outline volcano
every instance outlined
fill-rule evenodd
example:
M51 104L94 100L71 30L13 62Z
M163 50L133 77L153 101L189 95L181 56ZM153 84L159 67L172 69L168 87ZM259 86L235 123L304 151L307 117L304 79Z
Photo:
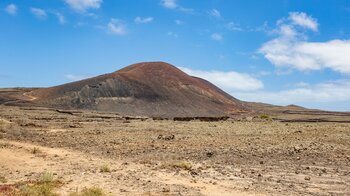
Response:
M231 96L206 80L196 77L190 76L174 66L163 62L145 62L128 66L115 72L83 80L49 88L36 89L26 94L32 97L32 101L38 104L57 108L80 109L87 109L120 113L126 115L158 116L165 117L184 117L207 116L209 117L233 115L248 112L241 101Z

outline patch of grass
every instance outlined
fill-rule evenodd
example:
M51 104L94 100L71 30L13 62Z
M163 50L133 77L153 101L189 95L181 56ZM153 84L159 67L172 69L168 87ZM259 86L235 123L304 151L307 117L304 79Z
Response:
M78 192L72 193L68 196L102 196L106 195L104 194L102 189L97 187L93 187L91 188L84 188L80 193Z
M110 167L106 164L105 163L102 167L101 165L100 172L107 173L111 172L111 171Z
M0 148L6 148L10 147L10 144L7 142L0 142Z
M192 168L192 164L189 162L177 162L172 165L174 168L178 168L186 170L191 170Z
M1 119L0 117L0 132L3 132L4 133L10 129L12 129L14 127L14 123L11 122L4 119Z
M52 173L48 172L45 172L41 174L39 181L41 183L50 183L54 182L54 177Z
M23 181L13 184L1 186L0 195L22 196L59 196L57 195L59 194L55 193L55 189L63 184L63 183L57 180L54 180L53 175L50 173L46 172L42 174L38 180L32 181Z
M33 154L37 154L41 152L39 148L37 147L35 147L31 149L31 153Z
M267 114L262 114L258 117L261 119L270 119L270 116Z
M55 196L59 195L53 192L55 188L56 188L54 183L37 183L33 185L27 185L21 190L20 190L18 194L15 195L22 196Z
M4 176L0 176L0 183L6 183L7 181L5 177Z
M19 196L59 196L53 190L63 184L59 181L54 179L53 174L49 172L43 172L37 182L26 184L20 187L18 191L16 191L14 195Z
M4 119L0 119L0 126L7 125L7 124L11 124L11 122Z

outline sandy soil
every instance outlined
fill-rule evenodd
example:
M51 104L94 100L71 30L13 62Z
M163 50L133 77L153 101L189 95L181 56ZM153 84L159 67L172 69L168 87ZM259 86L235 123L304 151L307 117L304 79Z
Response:
M169 120L157 121L151 119L141 120L128 120L116 114L108 113L72 111L67 113L58 112L52 109L0 106L0 177L7 179L1 185L36 179L45 171L52 173L65 184L57 189L57 193L64 195L83 188L96 186L113 195L350 195L350 123L285 123L269 120L205 122L194 121L188 122L178 122ZM109 172L101 172L102 167L108 167Z

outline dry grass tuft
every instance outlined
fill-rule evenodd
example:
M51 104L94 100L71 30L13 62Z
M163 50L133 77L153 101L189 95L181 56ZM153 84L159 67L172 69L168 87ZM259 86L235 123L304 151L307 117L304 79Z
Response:
M6 183L7 181L5 177L4 176L0 176L0 183Z
M108 173L112 171L111 170L110 167L106 164L105 163L102 167L101 165L100 172L104 173Z
M192 163L185 161L171 161L160 165L159 168L162 169L178 169L183 170L192 171L193 167Z
M267 114L262 114L258 117L260 117L260 119L270 119L270 116Z
M97 187L94 187L90 188L84 188L80 193L78 192L72 193L68 195L70 196L102 196L106 195L104 194L102 189Z
M39 148L37 147L35 147L31 149L31 153L33 154L37 154L41 152Z
M18 190L14 190L13 195L20 196L59 196L53 190L63 184L59 181L54 179L53 174L48 172L43 172L45 173L42 173L38 181L37 181L33 183L28 183L21 186L20 185Z

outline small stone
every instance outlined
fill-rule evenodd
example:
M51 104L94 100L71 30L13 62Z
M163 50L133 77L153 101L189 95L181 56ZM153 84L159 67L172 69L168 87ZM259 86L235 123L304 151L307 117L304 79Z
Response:
M215 154L212 152L208 152L207 151L206 156L210 158L211 157Z

